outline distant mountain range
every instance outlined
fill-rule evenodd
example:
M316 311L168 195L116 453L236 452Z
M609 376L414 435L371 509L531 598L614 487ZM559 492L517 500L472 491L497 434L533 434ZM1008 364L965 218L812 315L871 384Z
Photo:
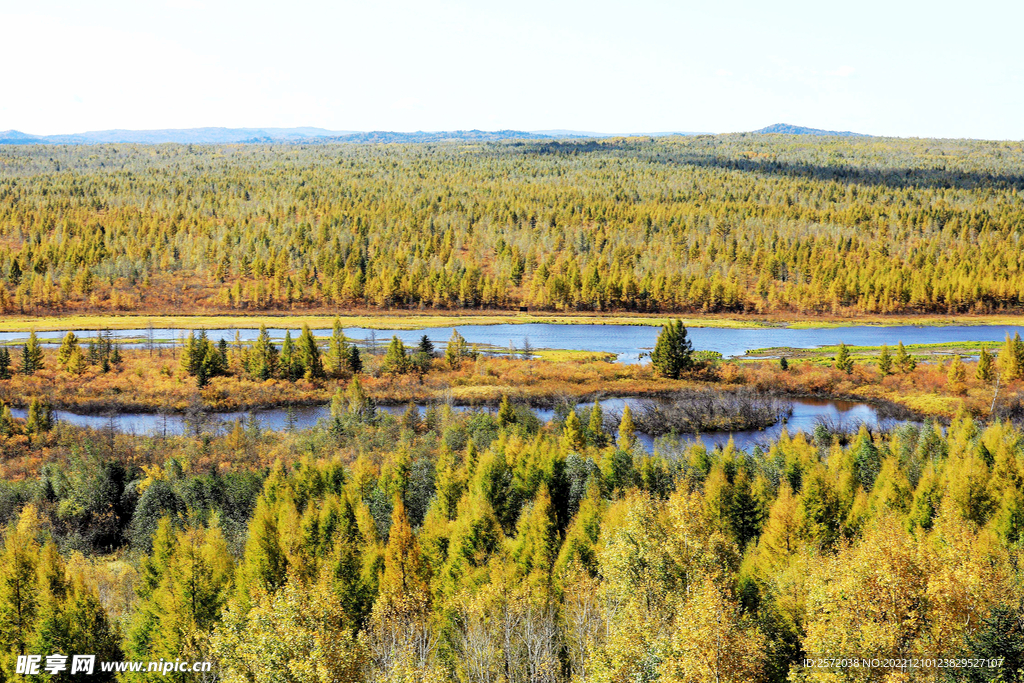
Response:
M778 123L751 132L759 134L780 134L803 135L826 136L855 137L867 137L867 135L848 131L832 131L793 125L782 123Z
M338 142L363 143L436 142L457 140L470 141L488 141L526 139L561 139L606 137L600 134L566 130L548 131L529 131L507 130L491 131L469 130L427 132L361 131L336 131L312 127L280 128L209 128L142 130L137 131L120 129L60 135L33 135L14 130L0 131L0 144L98 144L121 143L157 144L166 143L193 144L272 143L334 143Z
M423 132L370 131L337 131L313 127L275 128L239 128L206 127L182 129L135 130L118 129L59 135L33 135L14 130L0 131L0 144L99 144L122 143L155 144L168 143L199 144L302 143L308 144L331 143L421 143L452 141L548 140L557 139L581 139L615 137L619 135L561 129L529 131L509 130L490 131L468 130ZM828 131L786 124L775 124L752 132L763 134L775 133L808 135L860 136L856 133ZM655 137L674 135L699 135L708 133L680 132L630 133Z
M239 128L206 127L202 128L145 130L128 130L118 129L71 134L40 136L12 130L0 132L0 144L80 144L135 143L148 144L179 143L209 144L259 142L268 141L295 142L324 137L349 135L355 131L336 131L312 127L278 128Z

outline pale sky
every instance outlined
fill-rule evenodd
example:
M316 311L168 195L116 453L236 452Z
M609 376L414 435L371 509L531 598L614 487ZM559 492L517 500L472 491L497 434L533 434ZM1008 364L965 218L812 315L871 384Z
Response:
M634 2L523 0L513 3L453 0L336 1L83 0L0 0L0 128L43 135L115 128L260 127L316 126L336 130L572 129L608 133L680 131L730 132L756 129L776 122L894 136L1024 139L1024 4L1020 2L776 1Z

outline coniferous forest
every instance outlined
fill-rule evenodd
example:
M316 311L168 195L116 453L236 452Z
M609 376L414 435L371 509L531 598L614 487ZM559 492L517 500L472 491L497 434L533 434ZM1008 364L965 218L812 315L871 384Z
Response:
M0 311L26 313L199 311L204 312L369 309L507 309L804 314L983 313L1020 310L1024 303L1020 240L1024 224L1024 149L1020 143L913 139L739 135L495 143L203 147L190 145L4 146L0 151Z
M1024 308L1024 145L1010 142L734 134L718 136L418 144L0 146L0 683L85 680L250 683L551 683L1024 682L1024 343L1012 328ZM347 338L341 316L358 312L382 321L492 310L511 320L523 310L670 319L631 364L606 351L471 345L456 328L445 339ZM681 317L707 315L773 330L785 321L1001 314L1006 340L816 345L728 355L694 345ZM99 662L208 663L203 671L41 668L58 655L94 654ZM825 418L799 428L798 401L821 409L869 412L879 419L855 425ZM135 331L139 339L75 327L86 313ZM155 341L151 316L183 316L178 340ZM157 430L119 428L122 415L156 417ZM283 426L261 421L258 410L286 411ZM220 327L253 328L252 336L215 337ZM328 316L330 332L290 314ZM295 409L320 410L319 419L298 425ZM29 655L43 656L37 673L20 670Z

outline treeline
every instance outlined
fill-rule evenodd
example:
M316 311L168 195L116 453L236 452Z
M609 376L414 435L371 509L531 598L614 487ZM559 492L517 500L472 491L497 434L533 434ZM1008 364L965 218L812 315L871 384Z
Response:
M1001 669L950 671L950 680L1024 680L1024 574L1019 564L1024 536L1024 433L1008 424L956 419L945 431L930 423L840 438L821 426L812 436L785 436L751 453L661 441L652 456L636 445L631 416L569 411L545 426L527 409L505 401L497 413L457 414L441 405L395 417L378 414L355 382L333 402L331 420L308 432L271 435L239 424L229 436L168 441L128 438L121 445L78 448L68 466L48 468L38 481L3 482L0 511L8 524L0 571L0 638L13 647L41 647L46 600L48 576L63 576L75 586L73 569L61 573L55 552L128 550L136 570L131 606L112 616L105 646L133 659L213 659L223 681L743 681L834 680L835 671L800 667L801 659L821 657L1003 657ZM228 473L196 466L219 452L249 450L281 459L261 473ZM162 466L129 464L117 451L139 452L147 442L171 455ZM845 680L890 680L891 669L844 670ZM79 647L78 636L59 636L45 646ZM935 680L935 670L917 670L900 680ZM95 586L77 589L85 606L96 602ZM104 561L97 557L88 576L99 577Z
M462 309L531 307L547 310L701 312L883 313L1017 311L1024 305L1024 265L1018 243L1024 226L1024 151L1019 143L732 135L555 143L293 146L143 146L5 147L0 152L0 310L41 313L81 310L334 310L347 307Z

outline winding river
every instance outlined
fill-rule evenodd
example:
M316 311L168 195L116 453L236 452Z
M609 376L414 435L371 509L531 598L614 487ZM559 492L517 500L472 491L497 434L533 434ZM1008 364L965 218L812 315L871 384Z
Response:
M112 429L119 432L155 436L172 436L195 430L198 425L201 430L223 433L232 429L236 421L246 422L254 418L262 430L308 429L329 416L329 408L325 406L303 406L290 409L279 408L227 413L207 414L197 418L178 414L121 413L107 416L78 414L61 410L55 411L55 417L70 424L99 430ZM765 446L778 437L785 428L790 433L804 432L810 433L820 421L854 432L862 423L872 430L885 429L897 423L881 417L873 407L865 403L831 400L799 399L791 402L792 412L789 417L763 430L745 430L730 432L715 432L679 436L681 442L700 441L709 449L726 444L731 437L737 447L746 451L757 445ZM626 402L636 406L638 399L609 398L600 402L606 412L620 414ZM544 422L555 418L555 410L535 407L533 413ZM650 435L638 433L638 438L648 451L653 451L655 441ZM406 406L382 406L378 410L398 416L405 412ZM456 411L489 410L493 413L496 409L455 406ZM593 403L581 403L576 409L581 412L589 410ZM15 417L26 417L26 409L12 409ZM426 406L418 404L421 414L425 412Z
M382 350L393 334L412 346L425 334L441 349L456 329L470 343L487 350L559 349L614 353L619 363L640 363L654 346L660 327L637 325L569 324L530 323L439 327L411 330L377 330L366 328L345 328L345 336L365 346ZM1024 326L858 326L816 329L798 329L783 327L737 329L708 327L688 329L695 350L715 350L727 357L739 357L755 349L778 347L809 348L844 343L860 346L942 343L961 341L1000 343L1007 334L1024 333ZM782 430L810 432L820 420L852 429L862 423L874 430L890 426L871 406L861 403L819 400L795 400L791 416L767 429L683 436L682 440L699 440L709 447L725 444L731 437L739 448L748 449L776 438ZM122 413L110 416L83 415L57 410L57 418L76 425L138 434L175 435L195 428L195 420L179 414ZM264 430L303 429L328 416L328 407L320 406L205 415L203 429L229 430L236 420L256 419ZM161 328L112 330L108 334L128 347L144 347L148 340L163 346L179 344L188 330ZM234 341L236 333L243 342L254 341L259 331L253 329L220 328L206 330L210 339ZM0 334L0 344L16 344L28 338L26 332L4 332ZM58 344L66 330L38 332L42 343ZM606 410L618 413L630 398L601 401ZM549 408L533 410L542 421L550 420L554 414ZM83 341L100 333L96 330L74 330ZM268 330L275 340L280 341L287 331L282 327ZM317 339L326 340L332 332L328 328L313 330ZM648 435L638 434L642 443L651 451L654 440ZM402 413L405 407L384 407L383 412ZM26 411L17 409L14 414L23 417ZM291 329L293 339L300 330Z

